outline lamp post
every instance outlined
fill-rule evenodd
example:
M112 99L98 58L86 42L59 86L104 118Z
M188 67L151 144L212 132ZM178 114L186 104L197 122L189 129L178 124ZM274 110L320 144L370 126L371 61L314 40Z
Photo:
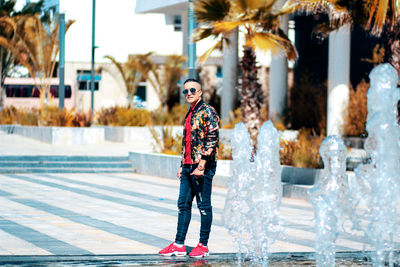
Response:
M197 78L197 73L195 64L196 62L196 45L192 40L192 34L196 27L197 27L193 8L193 0L189 0L188 15L188 78Z
M59 21L60 25L59 30L59 85L58 89L59 103L59 108L61 111L64 107L65 89L64 79L65 73L65 14L60 12L59 17Z
M96 49L95 44L95 14L96 0L92 0L92 37L91 56L91 80L90 84L91 92L91 120L93 120L94 104L94 91L95 87L94 78L95 80L94 73L94 67L95 49Z

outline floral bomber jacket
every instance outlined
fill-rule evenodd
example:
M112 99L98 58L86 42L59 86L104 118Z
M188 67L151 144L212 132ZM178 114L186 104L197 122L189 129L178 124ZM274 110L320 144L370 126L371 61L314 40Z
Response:
M207 103L203 100L201 100L195 107L192 113L190 125L191 125L191 164L198 164L202 158L207 161L217 161L218 157L219 137L219 125L220 121L217 113L214 108ZM183 164L185 155L185 142L186 132L185 127L183 131L182 146L182 159L181 164ZM185 121L190 111L187 112L184 122Z

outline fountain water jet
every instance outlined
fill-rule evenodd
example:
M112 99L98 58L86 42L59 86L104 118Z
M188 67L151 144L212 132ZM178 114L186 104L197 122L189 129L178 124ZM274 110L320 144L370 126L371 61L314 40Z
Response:
M347 181L346 168L346 147L340 136L328 136L322 143L319 151L324 163L324 168L318 180L309 192L309 198L314 208L315 214L316 242L316 265L323 267L335 267L335 244L338 234L338 225L343 224L343 219L351 214L351 199Z
M355 171L356 178L352 188L353 193L366 208L363 210L361 218L366 221L368 221L368 225L362 229L372 245L375 249L372 254L373 266L384 266L387 259L389 266L393 266L394 237L398 230L398 207L400 195L400 148L399 144L400 136L400 130L396 120L397 110L397 103L399 99L399 91L396 86L398 79L396 70L389 64L383 64L374 68L370 74L371 85L367 95L368 103L368 115L366 128L368 132L368 137L365 144L365 149L370 156L371 160L369 164L359 166Z
M233 174L231 181L228 182L229 186L224 215L228 229L233 236L238 245L239 254L244 253L251 259L253 263L260 264L264 266L268 266L268 251L271 245L278 237L281 231L278 212L282 196L281 171L279 152L280 147L279 142L279 136L278 132L269 120L261 128L258 137L258 151L253 163L250 162L251 150L249 133L243 123L239 123L235 127L232 140Z

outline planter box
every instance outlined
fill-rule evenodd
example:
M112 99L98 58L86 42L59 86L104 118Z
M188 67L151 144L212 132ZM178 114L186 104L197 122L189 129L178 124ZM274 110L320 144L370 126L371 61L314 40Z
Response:
M169 178L173 179L177 179L176 175L180 165L181 160L180 156L173 155L169 155L157 153L150 153L130 152L129 157L136 172L138 173L155 176ZM218 160L216 173L213 179L213 184L219 186L226 186L227 181L231 174L230 171L230 161L226 160Z
M365 144L366 138L360 137L344 137L344 142L346 146L346 147L350 147L354 148L363 149Z
M104 143L104 129L97 127L56 127L34 126L6 125L1 125L0 129L7 132L11 134L16 134L35 139L44 142L52 144L56 144L73 145L100 144Z
M170 178L176 179L176 174L180 165L181 157L179 156L156 153L150 153L130 152L129 157L136 172L148 175ZM321 172L320 169L299 168L290 166L282 166L282 173L281 178L282 182L287 187L291 185L298 185L307 187L313 185L318 178ZM226 187L231 175L231 160L218 160L216 174L215 173L213 184Z
M105 140L110 141L116 142L131 143L143 143L150 144L155 142L148 127L146 126L140 127L142 126L96 126L96 128L103 128L105 136L104 135ZM175 137L176 134L182 134L183 128L182 126L172 126L172 133ZM159 135L161 134L161 126L152 126Z

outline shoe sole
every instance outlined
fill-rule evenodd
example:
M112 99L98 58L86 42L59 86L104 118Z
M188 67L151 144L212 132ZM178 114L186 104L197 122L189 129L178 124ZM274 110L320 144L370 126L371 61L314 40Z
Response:
M203 255L193 256L189 255L189 257L194 258L200 258L209 256L209 253L204 253Z
M180 257L184 257L188 254L185 252L174 252L165 254L160 254L158 255L165 256L175 256Z

